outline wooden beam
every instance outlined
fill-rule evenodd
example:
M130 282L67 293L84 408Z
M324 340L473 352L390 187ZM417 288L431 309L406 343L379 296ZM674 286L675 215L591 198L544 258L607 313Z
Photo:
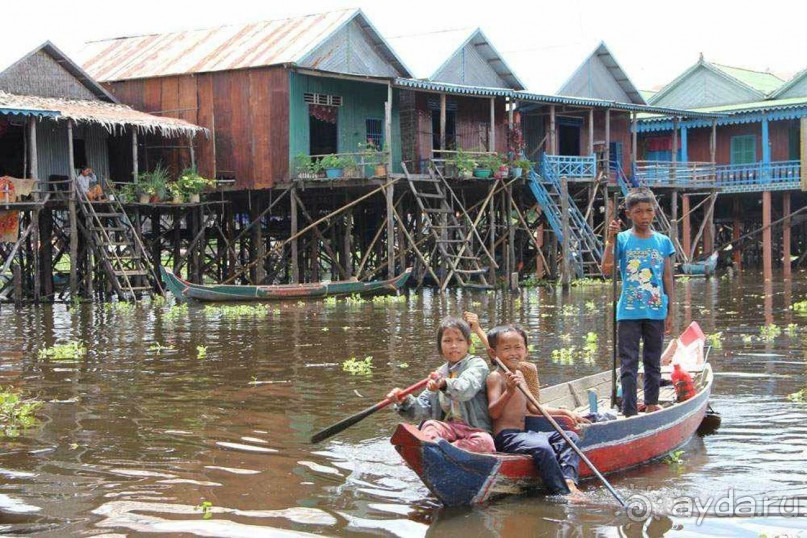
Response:
M710 162L714 164L716 161L716 150L717 140L716 136L717 120L713 118L711 123L710 142L709 146L710 156Z
M669 171L669 178L671 182L676 182L676 174L678 146L678 135L679 125L680 121L678 117L673 117L673 126L671 148L671 159L672 165Z
M138 154L138 138L136 128L132 127L132 137L131 135L132 142L131 146L132 152L133 165L132 172L133 182L136 183L138 182L139 171Z
M610 178L610 154L611 132L611 119L610 108L605 109L605 129L604 168L604 174L606 179Z
M786 279L790 279L792 274L791 263L791 220L788 216L784 221L783 228L782 242L783 260L783 277ZM782 196L782 213L787 216L790 215L791 207L790 192L784 192Z
M495 97L490 97L490 121L489 146L488 151L492 152L496 152L496 142L495 135L496 137L495 109Z
M762 196L762 220L764 229L763 234L763 275L765 281L772 281L772 234L770 225L771 223L771 191L763 191Z
M568 182L566 177L561 177L561 201L562 223L562 251L561 274L561 284L564 289L569 287L571 280L570 243L569 201L568 192Z
M741 206L741 200L739 196L735 195L733 202L733 217L732 240L735 241L740 240L742 223ZM734 243L732 253L734 265L738 271L742 271L742 251L739 244Z
M385 136L384 140L388 149L387 160L387 173L388 175L393 173L393 148L392 127L393 90L392 86L389 82L387 85L387 99L385 105Z
M394 208L394 184L391 184L386 187L385 194L387 221L387 260L388 278L392 278L395 274L395 231Z
M690 197L687 193L682 196L682 217L683 221L682 226L682 234L683 238L682 245L684 251L691 260L693 252L691 238L691 220Z
M588 155L594 155L594 109L590 108L588 111Z
M638 158L638 134L637 129L638 125L637 118L637 112L631 112L631 167L635 164Z
M291 257L291 283L300 283L299 266L299 254L298 249L299 247L297 238L298 230L297 197L293 195L293 192L297 188L293 186L290 190L292 194L290 197L290 211Z
M441 151L446 151L446 94L441 92L440 97L440 129L439 146ZM443 158L442 152L439 158Z
M549 136L548 140L549 144L548 150L546 152L551 155L555 155L557 153L556 136L556 109L554 105L550 105L550 117Z
M28 120L28 159L29 173L28 177L32 179L39 179L38 174L37 134L36 129L37 119L32 115Z
M77 296L78 286L78 275L77 271L78 259L78 228L76 208L76 184L73 139L73 120L69 119L67 123L68 161L70 183L69 184L69 200L68 204L70 231L70 273L69 280L71 300L75 300Z

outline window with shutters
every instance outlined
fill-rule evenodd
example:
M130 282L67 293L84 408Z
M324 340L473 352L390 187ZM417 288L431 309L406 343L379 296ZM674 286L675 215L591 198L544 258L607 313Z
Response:
M742 135L732 137L730 149L731 152L730 159L731 164L751 164L757 162L756 153L756 135Z

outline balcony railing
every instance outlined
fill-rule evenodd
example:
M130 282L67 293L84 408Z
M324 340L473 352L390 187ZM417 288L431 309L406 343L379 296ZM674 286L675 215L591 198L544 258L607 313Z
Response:
M767 164L760 162L746 164L720 165L704 162L675 163L664 161L637 161L634 167L635 183L649 187L660 186L696 188L700 187L721 189L725 191L752 191L797 189L800 181L800 160L789 161L775 161Z
M714 179L714 164L707 162L682 162L660 161L637 161L634 167L634 177L640 185L649 187L658 186L700 186L711 185Z
M596 159L595 155L587 156L544 155L543 166L550 168L552 173L559 177L565 177L568 179L592 179L596 177L597 168L596 163Z

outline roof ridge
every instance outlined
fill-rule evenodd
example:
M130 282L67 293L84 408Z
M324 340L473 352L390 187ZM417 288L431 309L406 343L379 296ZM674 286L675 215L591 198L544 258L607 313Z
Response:
M298 15L258 20L242 22L235 22L226 24L214 25L202 27L179 29L163 32L155 32L114 37L87 41L84 44L99 43L154 36L167 35L177 33L194 32L216 30L226 28L289 20L296 19L294 20L335 13L350 12L360 12L361 8L351 8L335 9Z
M739 70L757 74L769 75L774 77L783 82L786 82L771 71L762 71L745 67L736 66L718 63L716 62L708 62L719 68L721 67Z

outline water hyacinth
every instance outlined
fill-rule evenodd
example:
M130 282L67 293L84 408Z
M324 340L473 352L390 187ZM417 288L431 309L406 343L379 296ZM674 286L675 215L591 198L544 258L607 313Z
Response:
M771 342L782 333L781 329L775 324L772 323L764 326L760 326L759 330L760 334L760 339L765 342Z
M163 319L170 321L174 321L184 317L187 317L188 313L188 304L175 304L170 307L165 311L163 315Z
M708 335L706 338L707 343L712 346L716 351L722 349L722 340L723 332L718 332Z
M134 303L123 301L119 301L113 302L106 303L104 307L105 311L113 314L120 315L130 315L134 313L136 307Z
M334 296L330 296L332 297L325 297L324 302L325 306L330 306L328 307L336 306L337 302L337 298Z
M352 375L372 375L372 356L366 356L363 360L359 360L354 357L349 358L342 363L342 370Z
M14 437L18 436L21 430L25 430L34 426L37 421L34 413L42 406L42 402L34 399L30 399L26 400L21 397L21 393L10 389L8 390L0 388L0 434L7 437Z
M355 293L346 298L345 303L351 306L364 304L367 301L359 295L360 294Z
M86 355L87 351L83 343L76 341L70 341L65 344L57 344L51 347L39 350L38 356L40 359L47 358L55 360L70 360L82 358Z
M205 316L218 316L224 319L255 318L264 318L268 316L269 312L269 307L265 305L205 305L204 310Z
M379 304L383 305L388 304L400 304L406 302L406 295L383 295L379 296L372 297L372 304Z

